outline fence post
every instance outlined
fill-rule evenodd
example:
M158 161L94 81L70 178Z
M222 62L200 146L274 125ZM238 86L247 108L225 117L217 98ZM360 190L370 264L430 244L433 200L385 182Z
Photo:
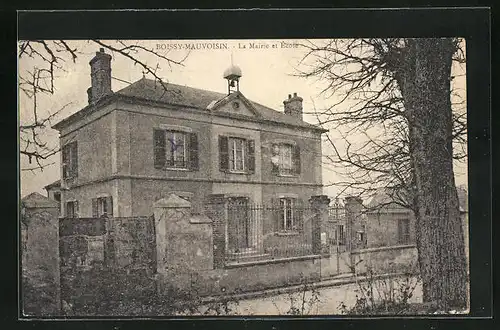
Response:
M208 196L207 207L207 216L212 219L213 245L213 259L214 269L220 269L224 267L226 250L226 234L227 212L227 200L223 194L213 194Z
M312 196L309 200L313 214L312 225L312 250L314 254L326 254L330 251L327 250L328 246L327 243L329 238L324 237L323 243L321 235L327 235L325 228L324 228L328 219L328 207L330 202L330 198L325 195L315 195L317 196Z
M362 199L358 197L353 196L349 196L345 198L346 224L346 240L347 248L349 253L350 263L351 267L354 267L354 257L352 252L356 247L356 233L354 227L360 222L362 214Z

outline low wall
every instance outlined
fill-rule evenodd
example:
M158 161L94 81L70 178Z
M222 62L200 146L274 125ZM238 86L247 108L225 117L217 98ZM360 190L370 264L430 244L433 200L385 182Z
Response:
M414 267L418 266L418 256L416 247L413 245L398 245L400 246L395 246L363 249L354 251L352 253L356 271L359 275L365 273L368 269L372 269L374 273L382 273L394 271L401 272L414 270Z
M131 217L129 218L94 218L60 219L59 228L60 238L59 243L61 271L61 294L63 314L83 316L88 315L111 315L119 301L142 300L155 294L156 290L155 280L154 231L152 217Z

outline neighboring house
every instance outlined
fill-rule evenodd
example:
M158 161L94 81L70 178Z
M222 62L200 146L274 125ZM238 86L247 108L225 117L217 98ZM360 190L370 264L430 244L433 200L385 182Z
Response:
M294 227L293 207L301 203L307 203L309 197L322 194L321 147L321 134L326 131L303 121L302 100L295 92L284 101L284 113L248 100L240 90L241 69L232 65L224 74L228 89L226 94L155 81L144 78L116 92L111 91L111 57L101 49L90 62L92 84L88 91L89 105L53 126L60 132L61 158L61 214L65 217L99 217L104 215L118 217L152 215L154 202L173 193L192 202L194 212L202 212L208 195L223 194L231 203L254 204L276 203L282 210L278 224L283 231ZM47 188L50 193L56 186ZM214 79L214 86L221 82Z
M403 207L392 201L386 193L379 192L367 203L365 212L366 216L365 225L366 223L366 235L367 247L375 247L401 245L410 245L415 244L415 218L413 212L409 209ZM459 198L460 211L464 221L464 232L466 241L468 241L468 225L467 216L468 212L467 191L464 187L458 187L457 190Z
M60 180L57 180L52 183L48 185L47 184L44 188L47 192L47 197L52 200L55 200L59 205L59 212L61 209L61 187Z

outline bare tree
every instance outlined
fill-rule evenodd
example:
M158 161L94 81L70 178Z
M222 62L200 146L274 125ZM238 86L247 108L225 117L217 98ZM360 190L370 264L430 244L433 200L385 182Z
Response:
M393 201L410 209L414 207L410 192L412 178L409 153L408 121L405 114L404 102L394 71L389 67L390 57L404 48L404 39L336 39L320 44L309 42L302 45L307 51L298 68L299 76L316 79L323 83L322 94L327 98L336 98L335 102L325 109L315 109L313 113L316 117L320 125L327 127L333 134L326 134L327 141L334 154L325 154L329 164L334 166L337 171L346 180L335 184L345 189L350 188L353 192L366 198L371 196L383 188ZM464 102L455 90L453 108L454 159L461 161L466 160L466 114ZM457 63L465 63L465 58L460 47L453 56Z
M56 110L40 109L40 97L53 96L57 91L57 81L67 70L69 65L76 64L80 57L85 54L81 51L82 41L48 40L25 40L18 43L18 59L29 60L28 64L20 70L18 79L20 96L28 101L22 102L20 106L29 107L20 121L20 152L22 157L26 157L30 166L21 169L31 171L42 170L53 163L47 163L48 159L59 152L59 146L51 144L46 138L46 134L55 118L71 104L69 103ZM168 86L157 73L161 64L169 67L176 66L182 66L186 56L177 60L140 42L122 41L89 40L88 43L97 45L110 51L113 56L120 56L128 60L135 65L141 67L144 74L151 76L161 84L166 91ZM153 56L155 65L148 64L144 59L145 56Z
M450 87L452 62L465 63L465 58L458 39L411 39L390 38L386 39L366 39L332 40L320 45L310 42L303 45L308 50L300 65L300 76L319 79L325 84L322 93L327 97L335 96L339 100L327 108L314 111L319 123L340 136L327 135L328 142L334 151L334 155L327 155L328 160L342 170L346 180L344 186L358 189L359 194L370 194L383 188L393 201L414 211L416 218L417 244L425 301L434 301L443 307L453 305L461 307L465 305L467 284L463 227L460 216L453 169L453 160L465 159L466 126L465 109L460 99L454 105L451 101L456 99Z

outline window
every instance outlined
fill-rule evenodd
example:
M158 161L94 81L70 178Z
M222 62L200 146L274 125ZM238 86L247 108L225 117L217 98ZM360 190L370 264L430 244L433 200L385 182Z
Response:
M187 134L183 132L175 131L166 131L167 139L167 154L166 161L167 167L180 168L186 168L188 163L187 160Z
M398 243L403 244L409 244L410 242L410 232L409 219L399 219L398 222Z
M233 172L244 172L246 167L245 160L245 140L238 138L229 138L229 158L230 166L229 170Z
M279 161L279 168L280 174L286 175L290 175L294 173L293 171L292 152L292 147L294 146L287 144L282 144L281 146L280 144Z
M62 147L62 169L63 179L67 180L68 179L74 178L78 176L78 150L77 143L78 142L74 141L67 144Z
M60 213L61 210L61 193L59 192L54 192L54 200L58 202L58 209Z
M112 217L113 215L113 207L112 198L111 196L107 196L105 197L101 197L92 199L92 217L96 218L99 217Z
M280 143L273 146L271 161L273 166L272 171L277 174L286 176L291 175L296 175L300 174L300 149L298 146L288 143Z
M154 165L156 168L179 169L183 169L198 170L198 145L197 134L180 131L172 130L154 129Z
M77 218L78 216L78 202L76 201L70 201L66 202L66 217L69 218Z
M337 244L340 245L345 245L345 236L344 225L337 225L336 234L337 240Z
M296 207L296 203L294 198L280 198L279 201L280 212L279 223L280 221L279 229L282 231L288 231L297 230Z
M224 172L241 173L254 173L255 169L255 145L253 140L236 137L219 136L219 148L220 170Z

